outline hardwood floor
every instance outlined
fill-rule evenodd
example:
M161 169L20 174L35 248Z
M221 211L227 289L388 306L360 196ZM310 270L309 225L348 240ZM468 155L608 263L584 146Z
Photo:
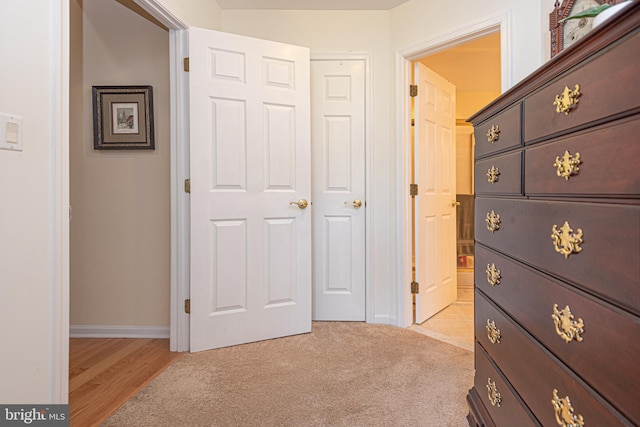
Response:
M70 343L70 377L69 382L70 425L81 427L98 426L128 400L173 362L183 355L181 353L169 352L169 341L165 339L127 339L121 338L91 339L71 338Z

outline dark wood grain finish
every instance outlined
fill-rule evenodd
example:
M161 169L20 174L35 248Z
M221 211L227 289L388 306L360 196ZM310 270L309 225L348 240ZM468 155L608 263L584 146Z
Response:
M495 425L483 403L482 404L482 399L475 388L471 388L467 396L467 402L469 409L469 413L467 417L467 420L470 427L495 427Z
M476 194L501 194L522 195L522 151L516 151L516 152L504 155L495 156L485 160L477 162L474 173L475 177L475 190ZM487 175L492 166L499 170L498 181L490 183Z
M535 426L540 426L536 419L530 415L530 411L522 404L520 398L513 391L511 386L493 364L487 355L479 345L476 345L476 374L474 386L477 391L483 405L489 414L493 423L497 426L516 426L520 427ZM491 405L488 393L487 385L489 381L495 382L496 388L500 395L501 399L500 406L495 406Z
M521 145L521 108L520 104L516 104L508 109L497 114L489 120L475 127L475 154L476 158L480 158L484 156L501 152ZM493 125L498 126L500 131L498 140L494 142L489 142L487 134Z
M576 414L584 416L585 426L632 426L631 422L623 417L594 392L587 384L580 380L568 369L533 340L507 316L480 292L476 292L475 301L476 323L476 334L479 344L496 363L501 371L541 424L545 426L557 425L552 401L553 390L557 388L560 398L569 396ZM485 327L487 319L491 319L500 330L501 338L500 343L492 344L488 339ZM500 425L520 425L496 423ZM483 376L476 381L483 381ZM495 420L493 412L491 417Z
M609 123L597 129L585 131L560 139L548 144L527 149L525 163L525 192L529 195L551 195L555 197L580 196L588 196L612 198L627 197L640 198L640 175L637 171L637 165L640 165L640 144L637 139L640 134L640 118L634 116L633 118ZM557 157L562 158L567 150L573 157L579 152L580 160L578 173L566 179L557 175L557 169L554 165Z
M548 85L524 101L524 136L525 144L532 143L544 137L624 113L640 107L640 79L636 77L640 74L640 31L610 47L581 66L557 78ZM557 113L553 104L556 96L562 94L565 88L574 89L575 84L579 84L581 94L577 105L569 114Z
M475 233L477 241L536 267L623 307L638 315L640 311L640 247L637 240L640 233L640 206L625 206L582 203L484 198L478 197L476 201ZM566 220L576 233L579 228L583 233L582 251L566 257L555 251L551 236L553 226L562 227ZM493 210L501 216L501 228L493 233L488 231L485 222L485 215Z
M548 277L536 271L477 244L475 254L476 265L475 280L478 288L514 318L517 322L574 371L577 375L586 380L604 397L623 412L630 419L640 425L640 405L637 406L636 385L640 383L640 369L635 367L640 350L640 318L616 309ZM584 331L581 342L574 340L568 343L557 334L552 316L555 303L560 310L569 305L572 315L584 321ZM487 282L484 267L493 263L501 272L500 285L492 286Z
M475 215L476 257L476 362L479 374L469 395L470 424L518 425L496 420L497 413L481 404L486 388L484 374L488 362L512 390L516 401L544 426L557 426L552 404L554 387L562 398L568 395L576 412L584 416L584 426L640 425L640 406L634 396L640 380L640 231L640 142L640 2L635 2L547 63L470 118L479 143L495 119L501 119L501 128L520 129L520 141L505 148L481 146L476 154L476 196ZM520 190L486 184L484 176L493 163L522 153ZM553 321L554 303L560 310L568 306L574 316L584 321L583 341L564 342L556 331ZM557 253L552 237L553 229L565 225L581 237L580 250L569 254ZM580 100L569 114L555 112L554 99L567 88L572 89L580 85ZM558 175L557 167L566 151L568 160L580 153L579 170L567 178ZM498 286L488 284L485 268L491 262L503 273ZM489 316L501 331L501 343L491 345L486 329ZM488 231L485 219L490 212L500 215L499 229ZM505 114L518 109L522 114ZM505 118L515 121L509 125L504 123Z

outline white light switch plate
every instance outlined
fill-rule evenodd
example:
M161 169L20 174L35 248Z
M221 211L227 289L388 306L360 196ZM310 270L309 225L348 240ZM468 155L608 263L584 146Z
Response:
M23 132L23 121L22 117L1 113L0 114L0 149L4 149L14 151L23 151L23 140L22 136Z

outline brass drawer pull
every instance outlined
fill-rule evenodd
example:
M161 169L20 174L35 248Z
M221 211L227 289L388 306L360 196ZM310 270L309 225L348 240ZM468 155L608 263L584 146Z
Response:
M552 234L551 236L556 252L563 254L567 259L571 253L578 253L583 250L580 246L583 242L583 234L582 229L578 228L575 234L567 221L564 224L560 229L554 224L552 228Z
M553 389L553 396L552 403L555 413L556 420L558 425L564 427L580 427L584 426L584 420L582 415L574 415L574 409L571 404L569 397L559 398L558 391L557 389Z
M577 174L579 170L579 165L581 162L580 157L580 153L576 152L575 156L573 156L566 150L562 157L557 156L555 162L553 166L557 168L557 176L565 178L565 180L569 180L570 176Z
M493 209L490 214L488 212L485 220L487 227L487 229L493 233L499 229L501 221L500 216L498 213L497 215Z
M492 125L487 134L487 138L488 142L493 143L497 142L499 138L500 130L498 125Z
M580 91L580 87L577 83L573 90L569 89L566 85L562 95L556 95L555 100L553 104L556 108L556 113L563 113L567 116L574 107L579 103L578 97L581 95Z
M570 307L567 305L563 310L558 310L558 305L554 303L552 316L557 334L568 343L574 340L578 342L584 341L582 335L584 332L584 324L583 319L579 318L574 321L574 316L571 312Z
M500 284L501 276L501 272L500 270L496 268L495 264L491 263L493 264L487 264L486 272L487 276L487 281L491 286L495 286Z
M489 319L487 319L487 323L486 328L489 341L493 344L498 344L500 343L501 335L501 331L496 327L495 322Z
M498 391L495 382L494 382L490 380L492 379L488 378L487 388L488 392L488 397L490 402L492 406L495 406L500 407L502 400L501 395Z
M489 183L496 183L499 179L500 172L498 168L492 165L492 166L488 171L486 175Z

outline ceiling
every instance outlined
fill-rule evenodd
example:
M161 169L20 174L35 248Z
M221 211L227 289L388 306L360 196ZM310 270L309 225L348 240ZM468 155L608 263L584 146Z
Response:
M390 10L410 0L215 0L223 10L238 9L265 9L288 10Z

